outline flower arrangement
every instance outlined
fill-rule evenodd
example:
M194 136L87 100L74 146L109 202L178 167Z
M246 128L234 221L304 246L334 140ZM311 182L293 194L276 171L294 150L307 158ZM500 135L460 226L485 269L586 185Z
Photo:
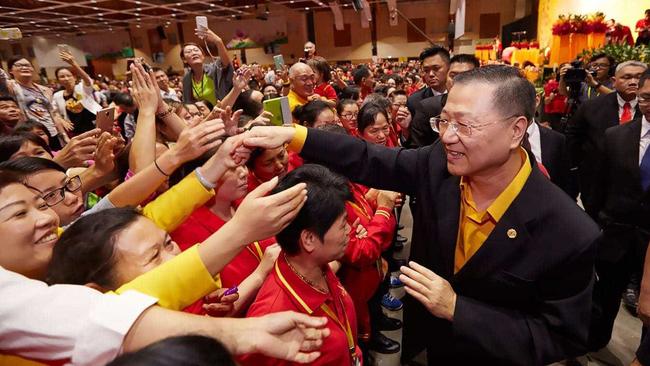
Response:
M597 12L589 15L572 14L566 15L559 15L558 19L555 21L552 27L552 34L561 36L576 33L580 34L601 33L605 33L607 29L607 26L605 22L605 15L601 12Z
M600 12L596 12L596 13L589 15L587 22L588 33L605 33L608 28L605 22L605 17L604 13Z
M570 14L569 17L568 17L564 15L559 15L558 19L555 21L552 27L552 34L555 35L566 35L570 33L571 33Z
M234 37L230 40L226 46L229 49L236 49L251 48L258 47L257 43L246 35L242 30L237 30Z

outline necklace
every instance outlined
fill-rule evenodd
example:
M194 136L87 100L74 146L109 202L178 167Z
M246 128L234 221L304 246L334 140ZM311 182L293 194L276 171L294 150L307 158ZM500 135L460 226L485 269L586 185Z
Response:
M328 289L324 289L316 284L312 281L308 279L297 271L289 261L285 253L284 256L285 260L292 271L302 280L316 290L321 293L325 294L329 293ZM323 277L325 277L325 273L323 270L322 273Z

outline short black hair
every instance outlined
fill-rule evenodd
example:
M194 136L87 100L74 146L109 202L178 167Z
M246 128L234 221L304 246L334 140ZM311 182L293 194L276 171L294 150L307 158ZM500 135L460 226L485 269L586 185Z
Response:
M390 100L384 95L377 93L372 93L367 96L364 101L363 105L371 103L376 105L382 108L386 111L390 110L392 104Z
M40 136L30 132L25 133L20 133L4 136L0 136L0 162L9 161L12 155L19 151L22 146L25 142L29 141L41 147L51 155L52 153L50 148Z
M643 72L643 73L640 78L638 86L639 89L642 88L647 80L650 79L650 67Z
M198 335L183 335L185 336L170 337L152 344L135 352L123 354L108 364L106 366L235 366L235 363L227 349L218 341L209 337Z
M35 129L38 129L42 131L47 135L50 140L52 137L47 127L40 122L30 119L19 124L15 126L13 132L17 134L30 133Z
M534 86L526 79L522 75L519 69L511 66L503 65L488 65L459 74L454 80L454 85L467 84L477 82L487 84L494 87L492 95L492 103L497 110L505 117L516 116L525 116L530 123L534 115L536 101L536 94Z
M22 55L15 55L11 57L10 57L8 61L7 62L7 69L10 71L15 63L20 60L23 59L27 60L30 64L31 65L33 66L32 62L26 57Z
M353 74L353 78L354 82L356 85L360 85L362 81L363 78L368 78L371 74L371 72L369 68L365 66L359 66L354 70Z
M611 56L603 52L599 53L597 53L591 56L591 57L589 60L590 63L595 61L598 59L603 58L607 58L610 65L610 69L612 66L616 66L616 62L614 58Z
M399 95L407 96L408 98L407 92L401 89L397 89L392 92L390 97L392 101L392 98L393 100L395 96L401 96Z
M22 157L20 158L0 163L0 171L6 171L14 174L21 179L38 172L45 170L55 170L64 173L67 171L62 167L59 164L52 160L36 157Z
M76 221L65 230L59 239L53 251L45 281L50 284L69 284L84 285L90 283L94 283L105 289L114 290L123 284L116 283L113 271L116 262L115 253L115 245L118 235L142 216L131 207L108 209L82 217Z
M347 105L356 105L356 100L350 99L339 99L339 101L337 104L336 109L339 116L343 113L344 110Z
M131 95L126 93L115 93L112 98L113 102L117 105L122 105L130 107L135 106L134 100L133 99Z
M18 107L18 103L16 99L12 95L6 94L0 94L0 101L9 101L14 102Z
M292 113L294 118L301 124L308 127L313 127L314 124L318 116L325 110L331 110L328 104L321 100L313 100L301 106L297 106Z
M458 63L463 63L470 64L474 65L475 69L480 67L480 63L479 61L474 55L470 54L457 54L452 57L449 64Z
M350 193L347 179L340 175L334 173L325 167L317 164L305 164L287 174L273 191L275 193L283 191L300 183L306 183L309 197L295 219L284 229L275 236L283 251L290 255L294 255L300 253L300 235L304 229L314 233L321 240L334 223L345 211L345 201L350 198Z
M155 73L156 72L161 71L165 72L164 71L162 68L158 67L152 67L152 71Z
M56 68L54 73L56 78L58 79L58 75L60 71L65 70L67 70L71 72L72 74L72 72L69 67L62 66L64 67L60 67ZM74 77L74 74L73 75Z
M23 184L21 180L21 179L11 172L5 171L0 170L0 191L6 187L13 184Z
M344 127L341 126L337 124L325 124L318 127L317 128L317 129L322 130L328 132L340 134L344 135L348 135L348 134Z
M351 99L356 101L359 97L360 91L358 87L354 86L347 86L340 92L339 99Z
M424 49L420 54L419 57L420 62L422 62L426 59L430 57L438 55L444 60L448 66L450 62L450 55L449 51L445 48L441 46L436 45Z
M197 100L194 104L196 105L198 103L204 103L207 108L208 108L211 112L214 107L212 103L210 101L206 100Z
M388 118L386 108L376 103L371 102L363 105L360 110L357 119L357 128L360 135L368 127L373 125L378 114L383 114L388 122Z

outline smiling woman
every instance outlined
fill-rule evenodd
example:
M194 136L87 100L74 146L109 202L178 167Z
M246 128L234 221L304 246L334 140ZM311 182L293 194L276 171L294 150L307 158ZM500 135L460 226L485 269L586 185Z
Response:
M16 176L6 172L0 172L0 237L12 239L4 240L3 248L0 252L0 266L4 268L21 274L31 278L42 278L44 274L51 257L52 249L58 238L57 231L59 220L55 212L51 210L42 198L19 181Z

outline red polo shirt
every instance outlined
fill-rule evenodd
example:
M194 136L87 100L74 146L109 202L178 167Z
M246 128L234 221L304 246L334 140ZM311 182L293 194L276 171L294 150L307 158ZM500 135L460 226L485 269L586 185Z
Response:
M333 87L326 82L324 82L315 87L314 92L316 94L317 94L322 97L325 97L330 100L337 101L338 101L337 95L336 92Z
M351 183L350 186L353 197L353 201L346 202L347 220L351 225L358 218L360 223L367 231L367 237L358 239L354 228L350 234L350 240L344 256L341 260L342 266L338 273L344 286L350 294L354 302L359 326L359 333L362 337L369 336L371 327L367 303L376 291L385 275L384 265L381 254L390 247L395 230L396 220L391 209L380 207L375 210L365 197L366 188L360 185Z
M354 342L355 353L361 361L361 350L356 346L357 332L356 318L353 301L343 287L334 273L326 266L326 279L330 292L326 294L321 293L302 280L289 266L283 253L281 253L273 269L262 286L255 301L248 310L247 317L253 317L290 310L328 318L327 326L331 333L324 341L320 350L321 356L310 365L353 365L348 344L348 332ZM241 365L298 365L291 362L271 358L258 354L248 354L239 359ZM325 311L325 307L332 311Z
M174 231L170 235L183 251L198 243L201 243L218 230L225 224L225 221L211 211L205 206L201 206L196 210ZM274 237L257 242L251 243L226 265L220 273L220 277L223 288L229 288L239 284L255 270L261 261L266 248L276 242Z
M303 159L299 155L299 154L292 151L287 151L288 157L288 162L287 173L303 165L304 163ZM253 172L252 169L249 169L248 180L248 192L250 192L256 188L263 183Z

